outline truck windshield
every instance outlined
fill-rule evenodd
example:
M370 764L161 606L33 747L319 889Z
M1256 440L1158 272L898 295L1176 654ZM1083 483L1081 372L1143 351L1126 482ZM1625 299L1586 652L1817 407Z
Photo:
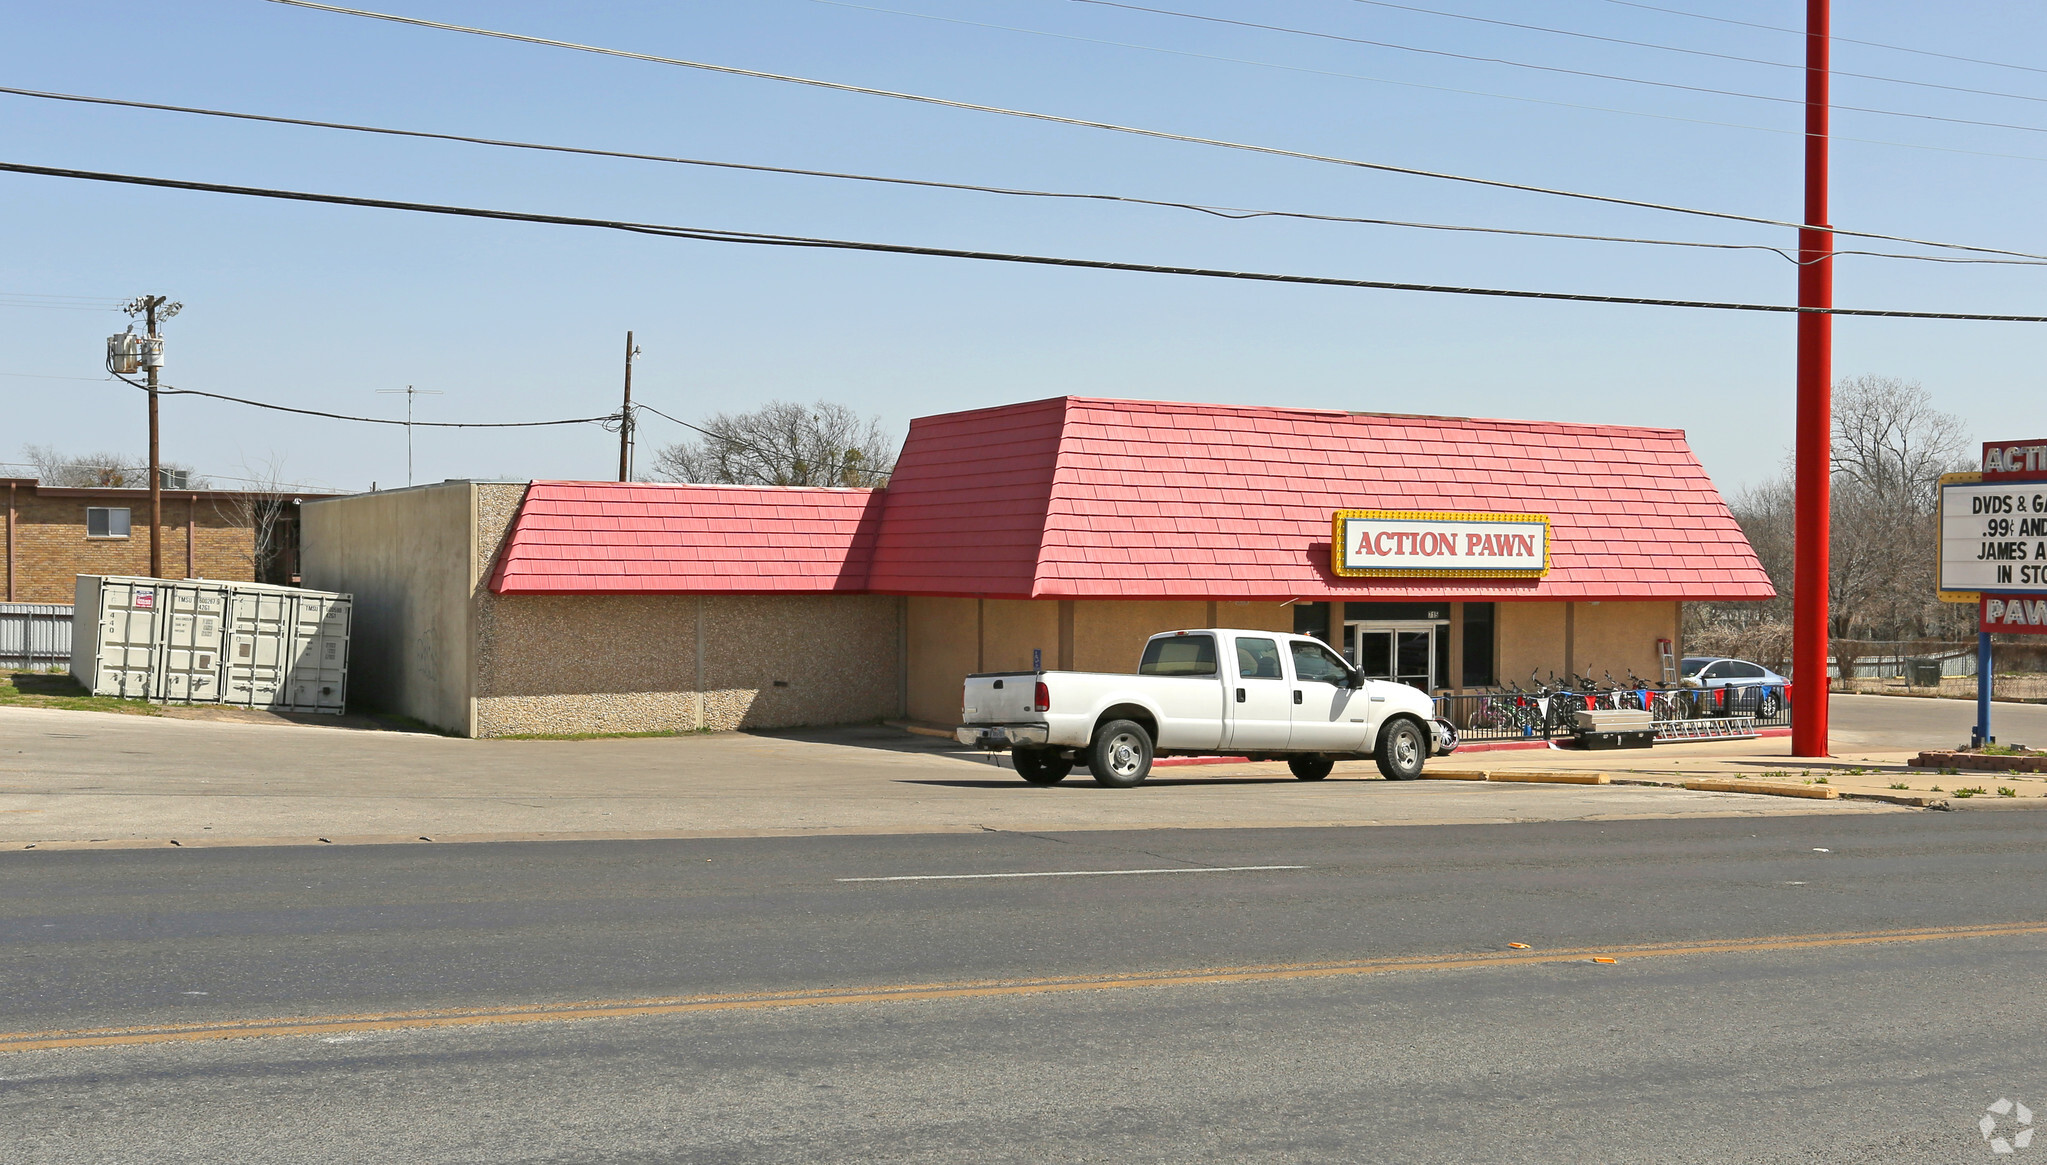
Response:
M1176 676L1213 676L1217 674L1217 658L1214 637L1206 634L1154 638L1147 643L1139 668L1139 675Z

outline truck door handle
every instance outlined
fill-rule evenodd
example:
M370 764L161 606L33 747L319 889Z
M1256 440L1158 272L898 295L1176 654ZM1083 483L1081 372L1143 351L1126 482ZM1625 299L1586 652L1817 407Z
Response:
M1241 703L1246 702L1246 690L1240 687L1236 689L1236 702Z
M1293 693L1293 703L1300 706L1303 702L1303 692L1297 689Z

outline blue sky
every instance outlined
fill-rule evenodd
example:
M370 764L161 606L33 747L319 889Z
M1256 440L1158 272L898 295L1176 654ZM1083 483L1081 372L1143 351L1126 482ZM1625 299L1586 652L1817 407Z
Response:
M643 346L635 397L686 420L781 399L841 401L901 429L911 417L1062 393L1680 426L1724 489L1773 473L1791 439L1793 332L1790 318L1297 287L687 242L550 226L467 221L0 174L0 294L115 298L163 290L187 305L169 328L167 383L337 412L398 416L403 402L375 390L421 386L420 419L527 421L614 409L624 331ZM1800 208L1799 106L1566 75L1178 19L1069 0L555 4L388 0L366 7L618 48L1426 168L1791 220ZM753 163L1396 219L1791 246L1792 232L1223 151L393 25L255 1L13 3L4 11L3 84L227 109ZM1795 269L1769 252L1687 250L1275 220L1237 222L1171 209L1021 199L410 141L0 96L0 160L241 184L744 230L1262 271L1648 296L1791 302ZM1837 69L2013 94L2001 98L1841 77L1837 103L2041 128L2003 129L1840 111L1836 145L1834 221L1843 227L2047 252L2037 197L2047 166L2047 74L1841 44ZM1158 7L1551 66L1796 99L1798 70L1501 27L1355 0L1158 0ZM0 296L0 460L19 460L22 443L141 452L145 433L140 393L100 378L103 341L125 318ZM1839 320L1835 370L1918 379L1983 438L2039 436L2043 331L2038 325ZM165 455L226 480L275 457L293 481L345 490L404 482L403 431L263 413L190 397L165 400ZM1418 0L1417 6L1764 60L1798 62L1800 37L1595 1ZM2047 314L2047 270L1843 258L1836 282L1840 305ZM1840 4L1837 35L2045 67L2040 11L2023 5ZM584 429L417 434L418 477L606 477L616 473L615 436ZM1804 7L1788 0L1690 0L1695 11L1796 28ZM682 431L650 418L640 460Z

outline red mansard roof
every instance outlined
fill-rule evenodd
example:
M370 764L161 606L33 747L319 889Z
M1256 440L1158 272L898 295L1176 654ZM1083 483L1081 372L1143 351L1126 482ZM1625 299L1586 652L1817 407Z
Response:
M1754 554L1679 430L1068 398L1053 399L915 420L887 491L534 483L492 584L501 593L829 591L1029 598L1228 599L1760 599L1774 593ZM1338 509L1464 510L1548 513L1552 522L1552 570L1541 580L1338 578L1330 569L1330 517Z
M856 592L863 589L880 510L880 492L861 489L790 488L539 481L530 484L489 583L500 594Z

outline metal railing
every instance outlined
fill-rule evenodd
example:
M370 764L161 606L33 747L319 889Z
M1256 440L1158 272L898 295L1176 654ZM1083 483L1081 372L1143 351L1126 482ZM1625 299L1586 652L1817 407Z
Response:
M72 605L13 603L0 603L0 668L31 670L68 665L71 653L72 624L74 609Z
M1627 688L1578 691L1567 689L1535 692L1504 690L1435 697L1437 715L1454 725L1464 741L1561 739L1576 736L1578 729L1576 712L1588 709L1630 709L1650 711L1653 724L1723 718L1749 718L1756 727L1782 727L1791 723L1786 685L1758 684L1703 688Z

